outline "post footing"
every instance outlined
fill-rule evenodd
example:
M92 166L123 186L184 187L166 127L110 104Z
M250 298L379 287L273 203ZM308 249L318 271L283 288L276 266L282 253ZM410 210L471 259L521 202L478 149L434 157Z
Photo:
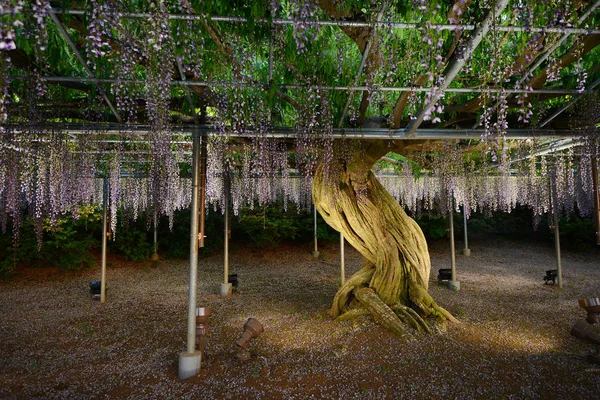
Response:
M318 251L313 251L312 254L315 258L318 258L320 256L320 252Z
M179 364L178 377L182 380L199 374L200 370L202 354L198 351L192 353L184 352L180 353L179 358Z
M455 281L449 280L447 284L449 289L456 291L459 291L460 289L460 281Z
M464 248L462 251L462 253L463 255L468 257L469 255L470 257L471 251L471 250L467 248Z
M232 284L230 283L222 283L220 289L220 296L226 298L231 296L232 294Z

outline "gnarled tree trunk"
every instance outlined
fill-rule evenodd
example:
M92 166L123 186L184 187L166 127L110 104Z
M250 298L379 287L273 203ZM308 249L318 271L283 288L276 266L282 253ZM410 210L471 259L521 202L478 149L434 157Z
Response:
M374 162L391 150L384 144L379 141L365 144L355 151L355 158L347 163L340 158L338 168L319 166L313 184L313 201L318 211L329 225L341 232L349 243L363 255L363 267L343 285L335 296L332 307L332 314L343 319L348 316L364 314L364 308L373 315L375 319L398 335L403 335L405 322L419 329L430 330L419 315L426 316L433 315L442 320L456 321L447 311L438 306L427 292L430 269L430 260L426 242L421 229L379 182L370 170Z

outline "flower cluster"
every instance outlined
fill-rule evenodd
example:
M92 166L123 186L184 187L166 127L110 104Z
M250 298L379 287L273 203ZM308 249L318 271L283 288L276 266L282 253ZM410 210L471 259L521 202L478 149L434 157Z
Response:
M23 0L8 0L0 5L0 51L16 50L16 42L15 44L16 34L15 29L18 29L23 26L23 22L21 20L19 15L23 8Z

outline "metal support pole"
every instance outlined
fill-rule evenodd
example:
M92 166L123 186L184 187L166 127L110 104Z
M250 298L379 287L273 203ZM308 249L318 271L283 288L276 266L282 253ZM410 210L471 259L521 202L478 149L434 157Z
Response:
M557 272L557 277L559 288L563 289L562 278L562 267L560 245L559 220L559 209L557 199L556 182L555 175L552 173L551 178L550 186L552 199L552 208L554 228L555 250L556 254Z
M230 187L230 181L228 171L226 171L223 178L224 180L224 215L225 213L224 220L224 281L220 289L220 295L223 297L227 297L231 296L232 292L232 284L228 282L229 266L229 244L230 226L229 209Z
M155 209L154 218L154 240L153 253L151 257L151 259L155 261L159 259L158 253L157 232L158 218L157 214L158 214L156 210Z
M592 159L592 171L593 189L593 193L595 208L596 232L596 237L597 245L600 245L600 200L599 181L597 163L597 158L593 156Z
M205 231L205 204L206 182L207 160L207 152L208 136L205 134L203 134L201 139L202 141L201 148L201 152L200 159L201 157L200 184L201 185L200 192L199 202L200 224L199 247L204 247Z
M192 187L191 212L190 247L190 263L189 286L188 312L187 327L187 352L180 353L179 362L179 371L178 375L181 380L198 374L200 370L201 356L200 352L195 351L196 321L197 285L197 274L198 252L197 240L198 226L198 200L199 174L200 136L198 131L195 131L193 135Z
M341 268L340 285L343 285L345 282L345 264L344 245L345 243L343 234L344 233L340 232L340 250Z
M467 224L466 208L463 204L463 211L464 231L464 244L463 255L466 256L470 256L470 250L468 247L468 241Z
M102 242L101 265L101 293L100 302L103 303L106 301L106 264L107 242L107 234L108 236L107 227L108 191L108 181L105 176L103 183L103 231Z
M157 248L158 250L157 243L157 227L158 221L157 214L155 211L154 218L154 253L157 254Z
M448 288L458 291L460 288L460 282L456 278L456 264L454 234L453 209L453 207L449 212L448 219L449 217L449 233L450 239L451 261L451 279L448 283Z
M225 187L225 201L224 208L225 206L224 225L224 283L227 283L228 278L229 262L228 252L229 232L229 200L228 185L226 182ZM225 181L227 182L229 178L225 177Z
M320 254L318 250L317 237L317 212L316 207L317 206L313 205L314 209L314 247L313 256L315 257L319 257Z

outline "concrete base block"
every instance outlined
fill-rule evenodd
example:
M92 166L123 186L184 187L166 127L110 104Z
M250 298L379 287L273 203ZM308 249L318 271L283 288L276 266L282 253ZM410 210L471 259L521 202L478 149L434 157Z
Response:
M156 253L155 253L151 255L151 259L152 261L156 261L159 260L159 255Z
M183 352L179 356L179 366L178 375L179 379L186 379L193 376L198 375L200 371L201 361L202 356L201 352L195 352L191 353Z
M470 256L471 253L470 249L466 248L465 248L462 250L462 254L465 256Z
M232 284L230 283L222 283L220 289L220 293L221 297L230 297L232 294Z
M313 251L312 254L315 258L318 258L320 256L320 252L318 251Z
M455 281L449 280L447 284L449 289L456 291L459 291L460 289L460 281Z

